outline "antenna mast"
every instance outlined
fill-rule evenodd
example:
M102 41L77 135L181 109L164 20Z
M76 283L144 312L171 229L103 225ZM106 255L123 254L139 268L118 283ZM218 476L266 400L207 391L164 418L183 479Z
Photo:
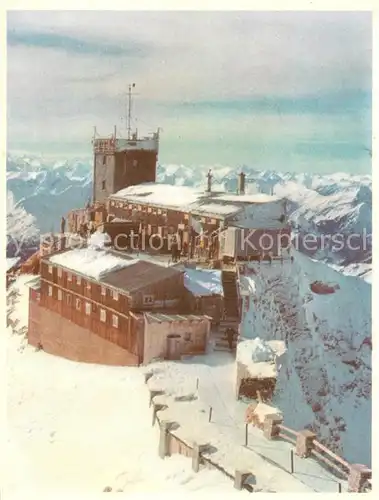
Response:
M132 95L132 88L135 88L135 83L131 84L129 84L128 95L128 109L127 124L128 136L128 140L130 140L131 136L131 115Z

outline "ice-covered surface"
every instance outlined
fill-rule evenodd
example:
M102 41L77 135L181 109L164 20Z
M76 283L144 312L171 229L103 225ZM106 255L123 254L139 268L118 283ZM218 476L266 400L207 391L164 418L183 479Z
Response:
M287 342L287 351L282 357L273 403L281 409L286 424L293 429L312 428L323 442L351 462L371 465L371 285L359 277L342 274L326 264L312 260L298 252L294 252L294 263L252 265L254 272L240 279L246 291L251 293L249 299L245 298L244 313L241 329L242 335L247 338L259 337L266 340L278 339ZM318 295L311 292L310 285L315 281L338 284L339 288L333 295Z
M184 284L187 289L193 294L197 296L206 296L214 294L223 295L223 289L220 270L200 269L195 269L185 268L184 279Z
M277 373L276 359L285 352L285 346L283 341L268 340L267 341L257 337L253 339L243 340L237 345L237 361L245 365L252 377L263 378L267 377L272 378L276 377Z
M0 350L7 353L7 365L6 369L8 430L2 451L7 460L1 463L1 478L2 492L6 495L23 498L37 495L41 498L58 492L62 495L101 493L106 487L111 487L113 491L121 490L125 493L138 493L175 492L179 494L198 492L212 494L233 496L242 494L234 490L232 482L218 471L202 470L197 474L191 471L191 460L181 456L175 456L161 460L158 456L158 430L151 427L151 413L148 407L148 396L141 369L76 363L44 353L26 345L20 333L24 332L28 321L28 290L26 283L34 279L30 276L20 276L8 292L9 307L13 310L10 315L15 324L14 329L9 328L0 335Z
M111 272L133 265L138 262L138 259L124 258L113 255L109 251L92 248L83 248L81 249L75 249L59 254L52 255L49 260L53 264L57 264L80 274L88 276L92 278L98 279Z

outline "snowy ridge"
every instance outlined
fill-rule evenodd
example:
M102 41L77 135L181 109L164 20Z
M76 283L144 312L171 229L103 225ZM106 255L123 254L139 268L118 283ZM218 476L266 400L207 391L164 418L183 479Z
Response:
M351 462L371 464L371 285L356 277L343 275L324 263L314 261L296 251L294 264L274 264L241 277L242 286L252 294L245 299L242 335L247 338L259 337L263 340L284 340L287 344L287 353L282 357L274 403L284 415L284 423L293 429L312 428L327 446ZM309 286L317 280L329 284L338 284L338 288L334 294L319 295L312 292Z

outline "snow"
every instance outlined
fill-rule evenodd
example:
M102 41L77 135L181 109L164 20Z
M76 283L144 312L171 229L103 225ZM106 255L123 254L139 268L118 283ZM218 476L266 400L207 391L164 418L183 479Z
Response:
M203 469L197 474L191 471L191 460L182 456L173 456L162 461L158 456L158 431L151 426L151 412L148 407L148 396L141 369L76 363L38 351L22 342L22 336L15 334L28 324L28 290L27 283L34 280L29 276L20 276L9 291L9 295L16 296L12 317L20 321L13 331L9 328L0 337L0 349L7 352L7 396L8 428L3 450L7 460L2 471L2 491L6 494L22 497L47 495L58 491L64 495L101 493L107 487L127 493L144 493L175 492L180 494L199 492L213 494L242 495L233 488L233 482L217 471Z
M284 416L284 423L295 430L311 426L322 441L352 463L371 464L371 348L366 339L371 339L371 287L369 283L357 276L343 274L324 263L313 260L293 250L294 263L250 265L256 272L240 278L245 291L252 293L249 298L244 297L244 313L240 331L244 338L260 338L264 340L284 340L287 344L287 350L281 357L273 403L280 409ZM327 283L337 283L339 288L334 294L326 295L311 294L310 285L317 280ZM355 359L357 368L345 363L351 358ZM314 409L321 405L319 412Z
M113 255L108 251L91 248L83 248L81 249L74 249L60 254L52 255L49 259L51 263L62 266L75 272L95 279L99 279L108 273L136 264L139 259L123 258Z
M112 197L116 199L126 199L131 202L149 204L167 207L178 208L195 211L208 211L203 207L208 207L210 213L225 215L239 210L237 206L233 205L225 205L225 202L237 202L240 204L263 204L278 201L280 198L259 193L255 195L233 195L222 192L206 192L195 187L171 185L172 184L146 183L128 187L117 192Z
M120 199L125 198L131 202L149 204L153 204L177 208L189 205L197 201L201 195L205 193L188 186L173 186L168 184L148 183L138 185L133 186L120 190L112 196Z
M194 441L200 445L209 445L209 451L202 452L204 456L234 476L236 469L250 470L254 476L254 490L265 492L304 492L317 491L334 492L338 491L337 480L312 459L302 460L295 460L295 474L290 474L289 469L290 450L294 447L289 443L282 441L269 442L263 435L262 431L251 425L248 429L248 446L244 447L245 431L244 416L249 403L235 400L235 364L232 356L225 352L213 352L204 356L196 356L177 363L162 362L150 364L146 371L154 373L148 382L149 390L163 390L164 394L155 396L154 402L167 405L167 409L158 412L158 419L179 424L171 432L192 447ZM260 409L261 413L273 412L265 404ZM210 407L212 407L211 423L208 420ZM346 483L342 480L342 489L346 490Z
M251 376L258 378L276 378L277 372L276 363L275 363L277 356L283 354L285 350L284 343L279 341L265 341L258 337L254 338L255 339L243 340L237 346L237 361L238 361L246 366Z
M11 244L22 247L30 242L35 243L38 239L39 234L36 225L35 217L26 211L21 202L17 202L12 192L8 191L7 194L7 235L8 245Z
M88 242L88 248L95 249L102 249L108 244L112 241L110 237L107 233L103 233L98 231L96 231L89 237Z
M244 164L243 169L246 175L246 195L233 194L237 188L239 168L226 165L157 165L157 178L160 183L152 191L151 185L146 194L146 185L130 188L136 201L145 197L137 195L144 191L146 201L150 200L175 208L191 207L201 209L201 203L240 205L243 202L264 204L265 201L273 201L277 198L289 198L288 211L291 223L299 227L299 233L328 234L360 232L365 228L370 236L372 229L372 175L353 175L346 173L324 174L283 172L270 170L258 170ZM21 201L27 213L35 217L35 225L44 233L59 229L60 218L73 208L82 208L91 196L92 162L90 158L77 158L66 159L15 154L7 156L7 189L12 191L17 202ZM367 252L337 252L326 251L318 253L312 257L341 265L365 261L367 257L371 257L371 242ZM205 194L206 175L210 167L213 174L213 192L211 198ZM242 220L243 227L249 227L252 220L248 216L245 225ZM271 197L264 192L270 193L273 188L275 196ZM17 234L23 235L21 224ZM261 191L252 195L257 189Z
M20 260L20 258L19 257L15 257L13 258L7 258L6 261L6 269L7 271L14 267Z
M236 213L240 211L241 207L234 205L227 204L225 205L220 205L215 203L211 203L209 204L205 204L200 206L196 211L198 212L210 214L224 215L228 215Z
M193 295L198 296L208 296L214 294L219 295L223 295L223 288L221 278L221 270L195 269L185 268L184 279L184 285Z

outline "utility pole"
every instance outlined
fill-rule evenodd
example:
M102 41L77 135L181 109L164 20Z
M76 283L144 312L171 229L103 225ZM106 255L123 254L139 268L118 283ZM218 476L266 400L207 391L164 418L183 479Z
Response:
M132 88L135 88L135 83L131 84L129 84L128 93L128 107L127 124L128 136L128 140L130 140L131 136L131 115L132 95Z

